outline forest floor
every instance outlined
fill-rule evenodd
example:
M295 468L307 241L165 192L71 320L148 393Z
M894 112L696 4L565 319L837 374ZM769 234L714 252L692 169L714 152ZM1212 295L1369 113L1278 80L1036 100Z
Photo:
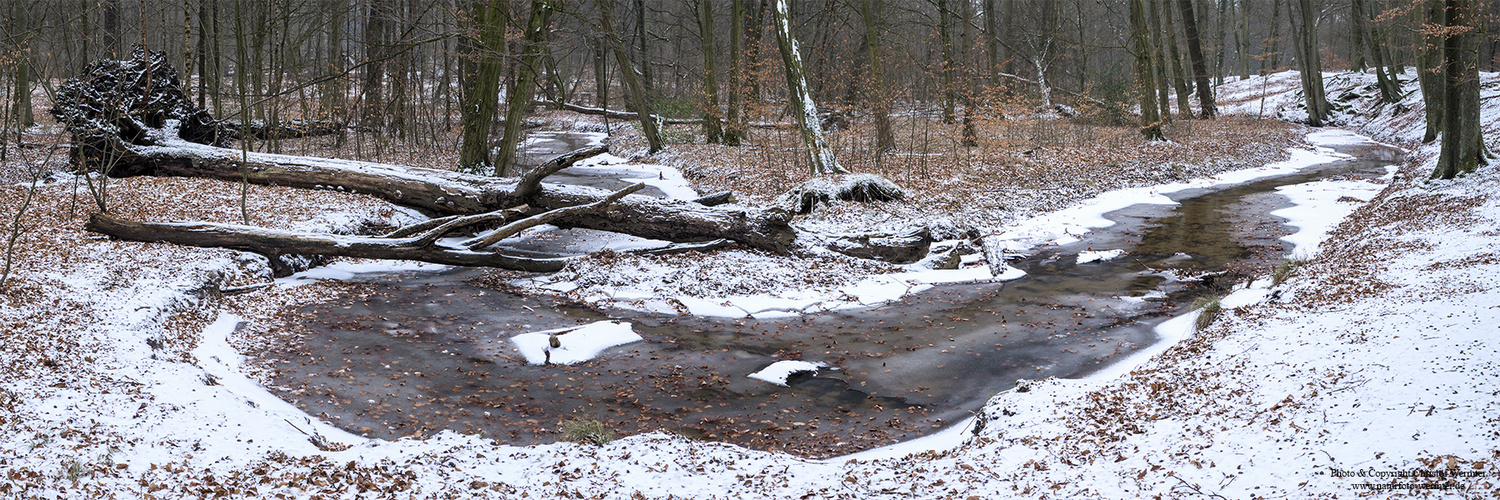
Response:
M239 318L272 317L277 310L343 293L338 283L318 283L225 297L219 290L266 280L264 260L238 252L111 241L80 229L96 201L82 179L55 173L32 192L20 183L48 149L15 149L0 194L0 214L11 217L30 199L0 305L0 414L0 496L28 498L312 497L575 497L642 498L1093 497L1222 495L1226 497L1495 496L1500 490L1500 383L1491 375L1500 365L1494 325L1499 324L1500 175L1493 166L1455 181L1425 182L1437 150L1415 147L1387 188L1333 231L1319 251L1276 288L1263 279L1230 297L1214 326L1194 333L1190 314L1160 327L1183 339L1140 365L1080 380L1041 379L996 396L984 409L983 428L940 449L921 442L854 457L813 460L659 433L625 437L601 446L573 442L517 448L457 433L391 441L354 436L313 418L265 391L243 371L240 350L278 340L233 329ZM1113 190L1198 178L1276 161L1305 134L1299 127L1236 116L1213 121L1177 121L1172 143L1141 144L1130 128L1084 127L1061 120L997 122L980 134L997 142L971 158L910 143L892 165L860 165L856 145L847 145L853 170L885 174L910 191L907 203L836 205L802 220L803 227L829 230L922 224L937 232L970 229L994 232ZM702 191L733 188L751 203L767 201L804 178L786 137L780 146L735 149L681 144L645 161L678 166ZM253 224L345 232L410 219L413 213L353 194L252 186L243 193ZM110 180L110 211L131 219L240 221L241 185L192 179ZM1331 96L1345 106L1341 124L1388 142L1411 145L1421 136L1421 98L1374 106L1370 75L1329 74ZM1225 112L1296 119L1295 72L1225 85ZM1486 139L1497 149L1497 75L1485 74ZM736 165L758 165L764 176L738 174ZM799 267L767 256L752 265ZM627 136L616 154L634 156ZM872 267L840 279L889 271ZM954 138L934 127L924 137Z

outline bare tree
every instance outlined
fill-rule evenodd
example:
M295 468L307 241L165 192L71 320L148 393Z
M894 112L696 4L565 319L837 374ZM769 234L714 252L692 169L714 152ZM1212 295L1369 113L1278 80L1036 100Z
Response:
M1184 31L1188 47L1189 57L1191 61L1200 104L1201 116L1205 118L1211 118L1218 116L1212 88L1209 84L1209 76L1203 51L1201 45L1201 37L1194 10L1193 0L1178 0L1178 7L1182 18Z
M503 0L475 0L470 7L471 36L460 40L464 55L463 64L467 71L463 107L461 111L462 137L459 165L459 171L474 173L491 171L494 166L491 162L489 143L492 120L498 107L500 81L503 70L503 53L505 41L505 28L508 18L508 3Z
M860 0L861 15L865 31L864 41L869 67L869 91L866 98L871 102L876 124L876 148L879 153L894 149L895 143L889 115L889 103L885 94L885 84L883 80L882 60L880 50L880 28L878 22L880 18L880 0Z
M542 57L550 17L556 7L554 3L559 0L532 0L520 58L517 64L518 77L508 96L509 100L501 146L500 156L496 159L495 176L509 176L515 165L515 156L525 112L531 102Z
M1475 171L1480 165L1488 165L1493 156L1485 146L1480 119L1480 88L1478 63L1477 59L1483 12L1477 0L1442 0L1442 24L1424 28L1435 32L1441 37L1443 100L1443 137L1438 161L1431 178L1450 179L1462 174Z
M599 29L604 35L606 42L615 56L620 75L625 84L628 98L636 110L642 127L642 131L648 142L650 152L654 153L663 149L656 119L651 113L647 102L646 89L641 80L641 75L632 64L628 54L611 21L613 9L613 0L600 0L596 6L599 11Z
M1147 18L1147 9L1142 0L1129 0L1131 37L1131 51L1134 57L1137 87L1141 117L1141 131L1145 138L1152 141L1165 139L1160 126L1160 118L1157 113L1152 56L1154 51L1148 35L1149 29Z
M1294 35L1296 39L1294 46L1299 63L1305 105L1308 115L1308 124L1314 126L1322 126L1332 110L1326 98L1321 67L1321 59L1318 52L1315 10L1311 0L1299 0L1297 4L1298 8L1298 15L1293 17Z
M716 81L717 66L715 56L715 43L712 0L700 0L700 22L699 27L704 63L704 105L703 126L707 143L723 143L723 130L720 124L720 120L718 100L718 85Z
M848 172L839 165L820 128L818 109L809 92L800 49L793 33L789 17L787 0L776 0L772 12L779 46L783 61L788 88L788 98L794 110L794 116L801 133L810 170L815 175Z

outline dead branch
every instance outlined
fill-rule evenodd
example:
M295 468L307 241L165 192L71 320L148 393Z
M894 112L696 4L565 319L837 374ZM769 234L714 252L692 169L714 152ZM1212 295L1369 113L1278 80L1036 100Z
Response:
M623 197L643 189L646 185L642 183L636 183L612 194L604 199L588 204L556 209L523 219L506 225L484 236L465 241L459 245L474 250L487 247L530 228L570 216L596 213L608 210L614 206Z
M388 238L333 235L324 233L292 232L242 225L199 222L131 222L95 212L85 226L87 230L127 240L153 242L165 242L190 246L227 248L274 256L294 254L301 255L318 255L381 259L413 260L451 265L501 268L534 272L554 272L561 269L570 259L566 258L544 259L515 256L497 252L478 252L435 245L431 238Z

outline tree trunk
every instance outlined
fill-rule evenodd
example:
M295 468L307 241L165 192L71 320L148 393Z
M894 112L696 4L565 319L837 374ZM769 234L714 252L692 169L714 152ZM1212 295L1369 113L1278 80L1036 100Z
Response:
M14 42L13 96L10 120L20 131L36 124L32 108L31 91L31 41L32 35L28 20L28 14L20 2L16 1L10 7L11 26L10 36Z
M954 50L951 31L951 15L948 4L948 0L937 0L937 7L939 11L939 20L937 28L940 48L942 57L940 70L943 84L943 123L950 124L955 123L955 104L956 98L954 74L957 65L954 60Z
M363 86L361 93L361 126L378 131L384 129L383 88L384 84L386 51L385 46L385 33L390 16L387 10L387 2L372 2L369 8L364 28L363 39L365 47L366 62Z
M1191 93L1190 82L1185 73L1177 38L1177 25L1170 2L1161 8L1161 18L1165 25L1163 30L1166 35L1166 43L1172 71L1172 80L1176 90L1179 116L1185 119L1191 119L1193 115L1189 97ZM1156 3L1169 0L1150 0L1154 9Z
M286 276L292 271L280 262L283 255L313 255L384 259L414 260L449 265L493 267L534 272L554 272L562 269L572 258L540 259L508 255L504 253L444 247L425 237L383 238L283 231L243 225L183 222L161 223L143 223L126 221L95 212L84 226L87 230L129 240L148 242L165 242L190 246L227 248L266 255L271 262L274 276Z
M1300 0L1298 4L1300 22L1294 23L1297 40L1295 44L1301 69L1301 78L1305 103L1308 114L1308 125L1322 127L1332 109L1326 99L1316 36L1315 11L1311 0Z
M885 93L879 35L880 29L877 23L880 15L878 0L860 0L860 11L865 30L864 42L869 66L869 91L867 97L871 103L876 125L876 149L878 154L895 149L895 143L889 114L890 108Z
M1439 159L1431 178L1450 179L1462 174L1474 172L1480 165L1487 165L1492 157L1485 146L1480 119L1480 86L1478 68L1478 44L1483 23L1482 10L1475 0L1442 0L1443 8L1442 78L1444 89L1443 135Z
M984 33L986 50L988 58L988 70L990 77L991 93L997 90L1004 84L999 74L1001 70L1000 49L999 17L997 0L985 0L984 18L985 26Z
M644 0L635 0L636 28L636 38L638 43L639 67L644 93L648 102L650 92L654 89L653 74L648 46L648 33L646 22L646 4ZM637 109L637 111L650 112L644 109Z
M498 108L500 80L503 72L503 54L505 39L505 27L508 19L507 2L503 0L476 0L472 5L473 31L477 33L478 37L461 40L464 48L464 66L467 70L464 98L464 106L461 112L462 130L462 143L458 170L471 173L486 173L494 169L490 154L489 139L494 116Z
M517 165L515 157L525 111L531 102L536 83L537 72L540 67L550 17L555 8L554 0L532 0L518 68L518 78L515 86L508 95L509 100L500 154L496 161L494 175L501 177L510 175Z
M1249 65L1250 57L1250 39L1249 24L1248 20L1249 14L1246 10L1245 4L1245 0L1238 0L1237 7L1238 15L1237 17L1238 25L1236 33L1236 39L1239 67L1240 80L1250 79Z
M1281 24L1280 17L1282 9L1282 0L1272 0L1272 15L1269 35L1266 41L1267 45L1263 44L1263 49L1259 72L1263 77L1278 69L1281 56L1279 45L1281 34Z
M1215 118L1217 114L1213 91L1209 84L1209 77L1204 56L1201 45L1201 39L1194 9L1193 0L1178 0L1179 11L1182 17L1184 33L1186 34L1189 56L1191 61L1199 99L1202 118Z
M1381 93L1381 102L1394 103L1401 101L1401 91L1395 75L1388 73L1388 67L1385 60L1386 51L1384 46L1386 41L1384 34L1379 26L1368 23L1370 13L1367 6L1360 11L1356 12L1356 16L1363 18L1360 22L1367 27L1367 38L1374 71L1377 78L1377 86ZM1363 0L1355 0L1359 3L1363 3Z
M726 127L723 144L731 146L739 146L744 135L741 112L742 94L744 87L743 47L744 31L743 21L744 11L743 0L731 0L730 27L728 34L729 42L729 88L727 98Z
M787 0L775 0L773 15L779 48L782 56L788 88L788 97L805 146L806 155L811 173L815 176L831 173L844 173L848 172L839 165L820 128L818 110L809 92L799 46L792 32L788 12Z
M1366 26L1366 8L1363 0L1351 0L1350 24L1351 30L1351 41L1350 45L1351 55L1351 70L1358 72L1363 72L1368 68L1365 57L1365 53L1368 30Z
M638 114L643 133L648 141L650 153L654 153L663 149L655 117L650 113L646 95L646 90L637 71L631 61L621 40L616 33L610 20L614 3L610 0L601 0L598 4L600 19L600 28L614 53L621 77L625 84L628 98Z
M1426 126L1423 141L1425 143L1436 140L1447 122L1445 118L1446 102L1444 94L1447 90L1442 73L1444 40L1428 29L1421 29L1416 32L1418 51L1418 79L1426 110ZM1446 19L1444 12L1444 0L1429 0L1426 15L1427 24L1433 26L1442 26Z
M1216 53L1214 75L1215 88L1223 84L1225 74L1224 70L1227 48L1225 43L1226 37L1226 28L1228 24L1228 7L1231 0L1217 0L1218 6L1216 28L1215 47Z
M1153 62L1154 78L1156 82L1158 113L1161 121L1171 121L1171 80L1168 76L1167 37L1162 25L1162 13L1159 7L1161 0L1150 0L1147 14L1150 19L1151 44L1153 51L1151 57ZM1179 112L1191 117L1191 111L1184 109L1182 105L1188 97L1179 92Z
M704 61L704 88L705 100L704 104L703 127L707 144L724 143L723 131L720 125L720 117L718 99L718 87L716 79L717 67L715 53L715 45L712 0L702 0L699 6L700 12L700 37L702 41L702 49Z
M121 0L103 0L101 4L101 12L103 28L102 53L106 58L118 59L126 52L122 50L122 34L120 16Z
M1141 130L1147 141L1165 140L1160 125L1160 118L1157 114L1157 104L1155 100L1155 88L1152 57L1154 51L1150 42L1148 32L1147 9L1142 0L1129 0L1131 37L1131 50L1134 56L1137 87L1141 112Z
M746 59L748 72L747 79L749 88L747 93L750 101L761 104L762 94L759 75L763 62L760 56L764 27L764 14L772 0L758 0L756 8L748 11L749 21L745 27L747 39L747 55Z
M964 69L958 76L962 83L962 88L959 92L961 101L964 106L964 112L962 120L962 135L961 144L966 147L976 147L978 143L974 119L975 107L974 103L975 83L971 69L974 61L971 57L972 39L972 29L970 21L973 17L971 0L962 0L958 18L960 25L960 42L958 56L960 67Z

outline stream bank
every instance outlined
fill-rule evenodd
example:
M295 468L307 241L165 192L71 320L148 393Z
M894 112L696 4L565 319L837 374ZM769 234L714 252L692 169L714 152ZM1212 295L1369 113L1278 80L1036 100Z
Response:
M280 396L353 432L373 437L426 436L443 429L488 436L508 444L536 444L557 440L562 422L590 418L623 435L662 429L692 437L814 457L840 455L910 439L961 420L1020 379L1082 376L1155 341L1154 325L1184 311L1199 297L1223 295L1243 277L1265 275L1290 249L1280 238L1291 232L1272 212L1291 205L1275 188L1329 178L1372 179L1382 175L1398 153L1381 145L1336 145L1355 159L1328 162L1290 174L1219 188L1181 190L1170 196L1178 205L1136 204L1104 214L1116 225L1090 232L1071 244L1038 246L1012 265L1028 273L1015 281L941 286L876 307L771 319L674 316L592 306L567 299L518 293L503 274L468 269L361 275L351 280L340 298L303 307L284 318L283 327L301 332L307 342L260 355L281 358L273 382ZM508 340L519 333L574 326L607 319L629 321L645 341L609 349L598 359L567 366L527 365ZM784 358L825 363L833 368L793 375L784 388L746 376ZM1080 263L1089 250L1124 250L1121 256Z

